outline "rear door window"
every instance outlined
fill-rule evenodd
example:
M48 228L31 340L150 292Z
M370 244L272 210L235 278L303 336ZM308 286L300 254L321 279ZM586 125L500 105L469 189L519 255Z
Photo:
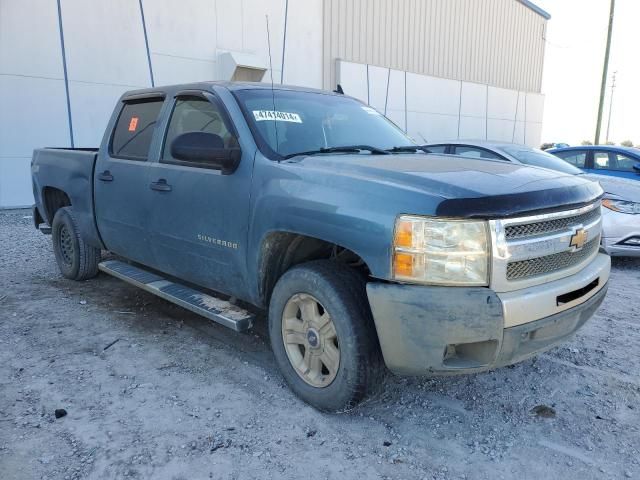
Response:
M593 159L595 169L600 169L607 170L614 169L610 156L608 152L600 151L595 151Z
M585 168L585 164L587 155L587 151L578 151L580 152L572 151L567 152L554 152L553 154L558 157L566 161L572 165L578 168Z
M429 153L440 154L444 154L446 153L447 145L435 145L431 146L428 146L427 149Z
M110 153L112 157L143 161L147 160L155 128L163 102L163 98L156 98L136 101L126 102L121 112L115 127L111 142Z
M500 156L487 150L481 148L466 146L454 146L454 154L466 157L475 158L505 160Z

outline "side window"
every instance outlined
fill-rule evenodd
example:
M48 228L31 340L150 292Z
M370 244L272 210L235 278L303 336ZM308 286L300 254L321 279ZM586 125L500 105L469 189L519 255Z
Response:
M489 151L484 149L466 146L454 146L454 153L461 156L473 158L491 159L504 160L503 158Z
M574 151L567 152L557 152L553 154L566 161L572 165L578 168L584 168L587 154L585 151L576 152Z
M614 154L616 162L616 167L618 170L629 171L634 171L633 166L640 162L635 159L622 154Z
M126 102L118 118L111 141L110 153L112 157L146 161L153 136L154 130L164 99L159 98Z
M185 163L180 160L173 158L171 154L171 144L176 137L182 134L190 132L205 132L215 134L221 137L226 148L237 147L237 141L235 137L229 130L223 119L223 115L217 106L204 98L188 96L190 97L182 97L177 99L171 116L165 139L161 161L165 163Z
M430 146L426 149L428 149L429 153L433 153L444 154L446 151L447 145L432 145L434 146Z
M610 160L610 156L608 152L596 151L594 154L594 169L604 169L606 170L615 168Z

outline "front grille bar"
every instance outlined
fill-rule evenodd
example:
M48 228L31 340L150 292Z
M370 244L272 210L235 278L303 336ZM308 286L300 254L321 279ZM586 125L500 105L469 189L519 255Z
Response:
M595 220L600 217L600 209L596 208L587 212L574 216L523 224L517 225L510 225L505 227L505 238L508 240L527 238L553 233L565 230L569 227L577 225L586 225L591 223Z
M539 257L521 261L511 262L507 264L507 280L511 281L551 273L577 265L590 256L598 249L600 239L599 236L587 242L581 250L575 251L566 251L546 256Z

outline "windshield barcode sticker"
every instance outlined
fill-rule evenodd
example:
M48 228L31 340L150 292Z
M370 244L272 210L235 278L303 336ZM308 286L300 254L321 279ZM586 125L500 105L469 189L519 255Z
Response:
M257 110L252 112L256 121L264 121L268 120L298 123L302 123L300 116L296 113L276 111L262 110Z

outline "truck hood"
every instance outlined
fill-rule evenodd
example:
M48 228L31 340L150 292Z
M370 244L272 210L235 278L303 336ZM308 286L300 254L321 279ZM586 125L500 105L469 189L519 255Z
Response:
M293 161L301 167L318 175L328 174L351 177L355 181L375 182L401 189L417 191L442 198L435 214L446 216L481 217L503 217L535 211L546 211L578 205L593 201L604 193L599 185L582 175L566 175L546 169L499 161L472 159L462 157L418 154L402 154L384 155L354 154L350 155L321 155L302 157Z

